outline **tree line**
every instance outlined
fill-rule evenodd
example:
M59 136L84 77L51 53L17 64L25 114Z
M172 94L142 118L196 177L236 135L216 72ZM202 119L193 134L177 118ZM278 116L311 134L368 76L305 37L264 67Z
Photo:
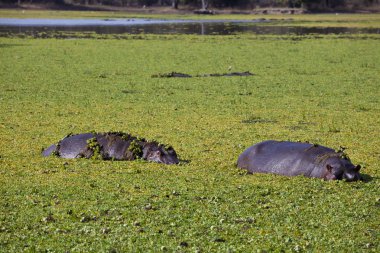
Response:
M262 8L273 7L285 7L298 8L302 7L308 9L331 10L338 8L347 7L356 8L367 7L380 4L380 0L49 0L0 0L1 3L15 4L19 5L27 3L54 3L60 5L70 5L74 4L89 5L105 5L129 7L130 6L172 6L173 8L177 8L182 5L187 6L192 6L196 8L206 9L211 8L248 8L252 9L258 7Z

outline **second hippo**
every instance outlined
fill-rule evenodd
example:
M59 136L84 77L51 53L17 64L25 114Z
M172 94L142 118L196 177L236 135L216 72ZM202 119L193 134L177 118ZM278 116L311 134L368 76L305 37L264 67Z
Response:
M239 156L237 164L238 167L247 170L251 173L271 173L289 176L293 176L302 175L308 177L322 178L326 180L339 180L344 179L347 181L354 181L361 180L360 169L360 165L354 166L348 157L342 152L337 152L333 149L315 144L295 142L269 140L254 145L250 147Z

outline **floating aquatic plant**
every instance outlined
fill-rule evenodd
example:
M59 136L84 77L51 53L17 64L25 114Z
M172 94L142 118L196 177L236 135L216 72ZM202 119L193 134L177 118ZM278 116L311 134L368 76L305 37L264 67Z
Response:
M99 143L98 142L96 137L94 137L87 140L87 146L92 152L92 154L91 159L98 160L102 160L103 158L102 154L101 153L101 147Z
M130 144L128 148L128 151L132 152L135 157L137 158L141 158L143 154L142 148L141 145L140 145L138 140L133 140Z

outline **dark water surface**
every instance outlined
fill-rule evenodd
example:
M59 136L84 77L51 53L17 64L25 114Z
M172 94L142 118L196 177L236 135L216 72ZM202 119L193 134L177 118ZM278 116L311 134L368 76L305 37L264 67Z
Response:
M0 18L0 33L15 34L23 33L30 34L42 32L58 32L62 31L79 32L94 32L100 34L122 34L126 33L133 34L188 34L211 35L224 35L240 33L267 34L281 35L288 34L304 35L309 34L358 34L362 33L369 34L380 34L380 29L374 28L355 28L333 27L326 28L320 27L277 26L270 24L270 20L261 19L257 20L165 20L143 19L20 19ZM258 23L267 23L264 25L258 25Z

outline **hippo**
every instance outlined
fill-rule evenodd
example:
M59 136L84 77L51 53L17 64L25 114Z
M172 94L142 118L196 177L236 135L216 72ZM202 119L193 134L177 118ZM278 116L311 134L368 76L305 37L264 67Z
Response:
M153 78L189 78L193 77L191 75L177 72L169 72L171 73L157 74L150 76Z
M249 173L271 173L289 176L295 176L302 175L308 177L321 178L327 180L345 180L349 182L362 179L359 172L361 165L353 165L347 155L342 151L337 152L333 149L315 144L296 142L268 140L254 145L245 150L239 157L237 162L237 166L242 169L248 170Z
M150 161L167 164L178 164L179 162L176 152L171 146L167 146L154 141L148 141L142 138L135 137L125 133L119 132L108 132L106 133L85 133L73 135L68 135L57 143L50 146L41 152L43 156L55 155L64 158L88 158L106 160L133 160L140 158Z
M221 73L203 74L199 75L195 75L194 77L224 77L243 76L251 76L255 75L248 71L244 71L246 72L239 72ZM156 74L155 74L150 77L155 78L192 78L193 76L185 73L171 72L172 73Z
M255 75L249 72L250 71L247 71L243 72L236 72L224 73L220 74L220 73L207 74L198 76L199 77L220 77L225 76L225 77L242 76L251 76Z

